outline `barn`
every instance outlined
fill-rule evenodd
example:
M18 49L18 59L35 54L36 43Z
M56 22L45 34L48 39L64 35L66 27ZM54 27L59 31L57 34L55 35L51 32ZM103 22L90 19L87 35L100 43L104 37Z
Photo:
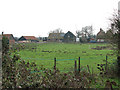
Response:
M72 32L68 31L64 36L64 40L63 41L67 43L76 42L76 37Z
M21 43L26 43L35 42L39 42L37 38L34 36L22 36L17 40Z

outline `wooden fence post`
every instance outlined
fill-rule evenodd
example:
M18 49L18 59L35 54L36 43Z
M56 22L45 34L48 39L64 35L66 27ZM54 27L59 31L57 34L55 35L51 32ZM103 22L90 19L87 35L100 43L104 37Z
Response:
M77 69L77 63L75 59L75 66L74 67L75 71L75 75L76 75Z
M54 58L54 70L56 70L56 58Z
M79 56L79 59L78 68L80 74L80 58Z
M90 73L89 65L87 65L88 71Z

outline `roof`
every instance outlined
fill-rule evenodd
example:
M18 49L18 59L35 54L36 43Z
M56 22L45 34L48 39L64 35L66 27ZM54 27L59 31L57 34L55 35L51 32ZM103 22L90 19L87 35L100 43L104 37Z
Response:
M101 28L100 30L97 34L97 36L100 35L104 35L105 33Z
M4 34L2 35L8 38L9 38L14 35L11 34Z
M63 33L50 33L48 39L53 39L51 38L59 39L63 39L63 38L65 34Z
M36 40L38 39L34 36L21 36L23 37L27 40Z
M105 33L101 28L100 30L97 34L97 39L104 39L106 34Z
M13 34L4 34L2 35L6 37L10 40L15 40L13 36Z
M68 31L65 35L69 35L70 34L75 37L76 37L72 32Z
M111 34L112 36L113 32L111 29L107 31L106 34Z

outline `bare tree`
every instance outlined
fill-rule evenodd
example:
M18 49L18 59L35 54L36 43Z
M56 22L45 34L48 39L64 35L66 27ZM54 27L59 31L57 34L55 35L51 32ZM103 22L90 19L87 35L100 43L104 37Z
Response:
M77 29L76 34L77 36L75 37L80 38L82 35L82 31L78 30Z
M88 38L89 40L93 35L93 27L91 26L86 26L81 28L83 29L81 30L76 31L77 36L78 38L83 37L87 39L89 42Z
M64 33L61 31L63 30L59 28L54 30L53 30L48 33Z
M93 30L92 26L86 26L82 28L82 32L84 33L85 37L86 37L90 38L93 34Z

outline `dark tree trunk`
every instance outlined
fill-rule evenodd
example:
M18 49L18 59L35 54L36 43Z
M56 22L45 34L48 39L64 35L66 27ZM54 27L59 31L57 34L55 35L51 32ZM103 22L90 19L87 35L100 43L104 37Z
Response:
M118 55L120 55L120 29L118 32Z
M119 55L117 59L118 67L118 75L120 78L120 57Z

